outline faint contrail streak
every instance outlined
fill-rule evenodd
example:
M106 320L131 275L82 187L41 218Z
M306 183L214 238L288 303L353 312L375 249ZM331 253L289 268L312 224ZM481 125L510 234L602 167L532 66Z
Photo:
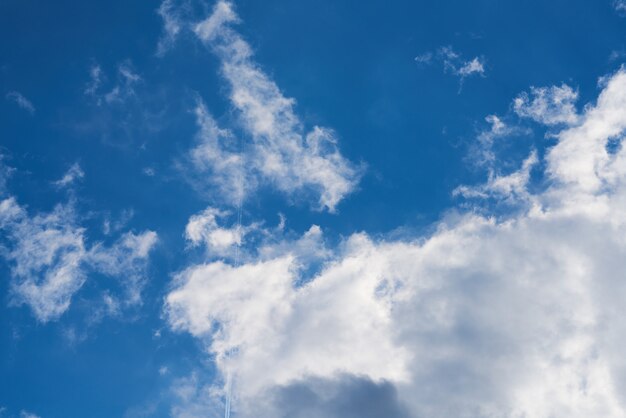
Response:
M237 208L237 223L236 230L238 234L241 234L242 222L242 212L245 189L244 185L245 181L244 170L245 143L243 139L240 142L241 166L239 184L240 189L239 194L239 198ZM224 418L230 418L231 411L232 383L233 377L229 366L227 364L225 400ZM236 269L240 264L240 247L243 238L241 236L236 243L234 265Z

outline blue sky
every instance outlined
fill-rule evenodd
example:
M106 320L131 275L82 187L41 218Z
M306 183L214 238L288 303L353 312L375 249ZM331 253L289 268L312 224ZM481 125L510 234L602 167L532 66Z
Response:
M626 333L620 323L624 294L626 159L621 143L626 127L626 4L622 1L450 1L428 2L267 1L205 2L199 0L56 2L0 1L0 301L0 417L392 417L618 417L626 415L625 374L620 356Z

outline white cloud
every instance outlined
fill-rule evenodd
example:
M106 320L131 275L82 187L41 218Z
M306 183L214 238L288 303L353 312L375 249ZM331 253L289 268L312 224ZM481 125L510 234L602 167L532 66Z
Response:
M495 162L496 156L493 149L494 141L500 138L512 135L516 130L508 126L501 118L496 115L489 115L484 119L490 125L489 129L481 132L477 137L478 142L474 148L474 158L477 163L481 165L491 165Z
M561 86L555 86L538 88L532 87L530 95L524 92L517 97L513 102L514 110L519 116L529 118L546 125L570 124L575 124L578 120L578 116L575 105L578 98L578 92L564 84Z
M477 57L476 57L471 60L464 63L457 71L458 75L462 77L466 77L475 74L479 75L483 75L485 71L483 61Z
M157 56L163 56L174 44L186 25L186 23L181 13L181 9L176 5L174 0L164 0L161 4L157 12L163 21L163 33L157 44Z
M39 418L41 417L33 413L23 410L20 413L20 418Z
M90 249L86 243L85 229L78 225L77 216L72 205L57 205L52 212L30 216L25 209L16 202L15 198L9 197L0 202L0 228L4 235L0 254L10 262L12 280L11 285L12 303L17 305L26 304L31 308L36 318L42 322L58 319L69 307L73 296L83 285L91 268L110 276L125 276L129 299L137 303L142 282L141 277L149 251L156 241L156 233L149 231L137 236L129 232L110 248L97 244Z
M14 169L3 163L6 157L2 154L0 154L0 197L5 193L6 189L7 182L11 176Z
M469 60L465 59L450 46L445 46L440 48L434 53L429 51L416 56L414 59L417 64L421 66L429 65L434 62L440 62L443 66L445 72L458 77L460 81L460 91L466 78L476 75L484 77L486 71L485 67L486 63L484 57L475 57Z
M520 169L507 175L496 175L493 170L489 170L489 175L487 183L475 187L461 186L457 188L453 191L453 195L459 195L468 198L485 198L494 197L499 200L514 203L521 201L527 200L532 197L527 191L527 186L529 182L531 171L538 162L537 153L533 150L530 154L524 161Z
M622 13L626 12L626 0L614 0L613 5L616 11Z
M212 188L218 189L219 199L236 206L242 201L248 190L254 188L253 177L246 173L244 160L245 156L237 146L238 144L234 136L230 131L219 128L215 120L207 110L205 105L200 99L195 107L196 120L200 129L197 138L197 144L190 152L189 159L194 170L201 175L201 179L194 182L198 188L205 188L207 184Z
M414 58L414 61L419 64L424 65L430 64L433 58L433 53L431 52L425 52L425 53L418 55Z
M222 256L228 253L233 247L240 246L248 228L238 224L231 228L227 228L221 227L218 223L218 218L223 218L230 214L215 208L209 207L199 214L191 216L185 230L185 237L194 245L205 244L209 252L218 256Z
M97 245L90 250L87 261L93 269L112 277L119 277L123 280L122 284L126 291L125 302L130 305L141 303L141 293L147 280L145 276L149 254L158 241L157 234L153 231L146 231L140 234L128 232L121 236L119 240L109 248Z
M438 50L438 56L443 61L444 69L449 72L460 77L462 82L467 77L474 75L479 75L483 76L485 72L484 64L484 58L476 57L470 60L464 60L461 55L454 51L452 47L449 46L443 47Z
M562 131L559 135L559 143L551 149L547 157L549 174L557 181L561 183L563 192L570 194L569 199L585 198L588 193L600 193L604 187L619 190L625 170L626 153L621 145L616 153L612 154L607 150L608 141L616 138L621 141L626 123L625 111L626 105L626 72L622 69L609 79L599 97L596 105L592 107L587 107L578 124Z
M319 207L334 211L338 203L356 188L360 175L360 170L343 157L338 150L336 136L331 130L315 126L310 132L305 132L303 124L294 111L295 101L284 96L274 81L269 78L253 60L250 45L228 25L239 20L230 2L219 1L210 17L195 26L195 34L215 52L221 61L222 74L231 86L230 98L235 108L239 111L244 130L251 136L253 144L249 150L253 170L278 189L288 194L312 192L319 196Z
M390 407L407 408L413 416L446 417L587 417L617 418L626 415L626 368L623 358L626 330L623 322L626 287L621 273L626 269L626 149L608 153L607 142L622 137L626 128L626 71L620 69L607 82L596 103L587 107L576 126L562 128L545 159L548 188L533 195L525 186L537 158L533 153L518 173L488 182L483 191L497 192L503 199L520 193L530 196L517 212L498 218L470 213L450 213L431 235L406 241L386 240L359 233L348 236L340 246L331 249L333 256L311 280L301 280L305 267L289 245L237 266L221 261L192 266L177 275L171 292L167 296L165 309L171 327L187 331L204 341L224 379L233 382L233 401L238 417L343 416L327 405L334 399L354 399L354 388L372 382L378 394L389 384L398 396ZM186 392L190 405L216 407L224 389L190 382ZM316 411L288 414L283 394L299 387L322 404ZM343 375L365 380L346 385ZM404 416L400 412L386 415L384 411L378 416Z
M30 100L25 97L22 93L16 91L12 91L6 94L6 98L14 102L21 108L25 110L31 114L34 114L36 109Z
M104 103L109 105L126 103L129 99L136 97L135 89L138 83L142 82L142 77L136 73L130 60L126 60L118 64L114 83L108 88L103 85L107 78L101 66L97 64L92 65L89 71L89 82L85 85L84 94L94 100L95 104L100 106Z
M141 76L134 71L131 61L127 60L117 65L117 75L115 83L108 92L102 92L102 85L104 77L104 73L99 65L92 66L90 70L90 80L84 91L85 95L93 98L99 107L103 102L110 105L124 103L131 98L136 97L135 86L142 81Z
M12 248L4 249L5 257L13 263L11 271L13 277L12 290L15 304L25 303L29 305L38 319L43 322L58 318L69 306L72 295L84 284L85 276L81 264L87 253L84 241L84 230L75 225L73 208L59 205L50 214L38 215L31 218L22 207L18 205L14 198L9 198L0 202L0 228L5 231L6 236L13 244Z
M78 180L82 179L84 176L84 172L81 167L78 163L74 163L68 170L61 179L54 182L57 187L66 187L70 185Z
M84 90L84 94L88 96L95 96L97 93L102 83L103 72L100 66L94 63L90 69L89 73L90 77L90 81L87 84Z
M219 394L214 387L202 384L197 374L192 374L190 377L178 379L173 383L172 388L173 395L175 402L171 409L170 414L173 418L182 418L219 417L224 416L220 403L214 399L219 398Z

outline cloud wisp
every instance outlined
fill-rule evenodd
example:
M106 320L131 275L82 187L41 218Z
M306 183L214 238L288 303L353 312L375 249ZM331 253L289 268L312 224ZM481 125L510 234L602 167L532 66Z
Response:
M89 275L96 272L109 276L122 278L121 287L127 291L121 302L127 305L140 303L148 257L157 240L157 234L150 230L137 235L129 232L109 247L101 244L88 245L85 229L79 225L77 213L72 203L56 205L51 212L32 215L12 195L0 201L0 227L3 237L0 243L0 255L9 262L11 274L11 305L28 305L37 319L43 323L57 319L69 309L73 295L83 286Z
M564 84L560 86L542 87L540 88L532 87L530 93L522 92L513 102L514 111L521 117L528 118L540 123L550 126L562 124L567 125L571 125L577 123L579 116L577 112L575 104L578 99L578 93L568 85Z
M79 163L74 163L63 176L62 178L52 183L56 186L60 188L67 187L82 179L85 175Z
M32 115L35 113L36 109L32 102L28 99L21 93L17 91L11 91L5 95L7 100L14 102L17 106L26 111Z
M337 146L337 135L330 129L317 126L306 132L303 121L296 115L294 99L285 97L274 81L254 62L251 47L231 26L240 20L229 2L219 1L208 18L194 26L195 35L216 54L221 64L221 73L230 86L230 100L240 116L241 127L252 142L242 157L251 177L270 184L283 193L292 196L313 194L318 197L318 208L334 212L338 203L357 187L362 170L342 156ZM206 109L200 108L201 118L206 121Z
M469 60L465 59L450 46L440 47L436 52L428 52L415 56L414 61L421 66L429 65L436 61L441 63L444 71L459 78L459 94L461 91L464 83L467 78L474 76L479 76L484 77L486 72L486 62L484 58L477 56Z

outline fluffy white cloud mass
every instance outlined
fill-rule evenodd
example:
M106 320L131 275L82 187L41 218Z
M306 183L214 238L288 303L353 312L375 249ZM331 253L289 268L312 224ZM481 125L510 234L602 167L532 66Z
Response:
M596 103L588 105L580 117L557 133L557 142L544 157L547 186L536 194L527 190L529 171L538 157L534 154L507 180L491 181L480 192L497 191L496 195L517 201L515 213L501 218L453 212L442 221L432 235L405 241L377 239L361 232L346 238L313 277L304 279L306 268L302 252L288 246L263 252L239 266L221 261L192 266L177 275L173 290L167 295L165 311L172 327L203 339L227 385L232 385L233 409L241 417L508 417L515 418L576 417L622 417L626 415L626 364L624 360L626 279L626 149L608 150L609 141L622 140L626 124L626 71L621 70L608 79ZM239 38L227 31L220 34L221 21L235 19L222 2L216 13L197 30L208 40L221 35L224 53L226 74L242 59L247 69L248 52L238 55ZM194 393L193 405L216 405L224 393L217 385ZM555 120L550 107L535 106L539 119ZM318 228L315 241L323 246L323 238ZM557 120L570 123L569 116Z
M130 304L139 302L145 266L150 250L156 242L156 233L147 231L139 235L128 233L109 248L99 244L89 247L86 242L85 229L78 225L73 205L57 205L52 212L30 216L25 208L19 205L13 196L0 201L0 229L2 236L0 243L0 254L10 262L12 279L11 286L12 304L27 304L32 310L37 319L42 322L58 319L70 306L72 296L82 287L89 273L95 271L111 276L123 276L122 286L129 292L127 300Z
M316 126L307 132L294 110L295 100L284 96L274 81L267 76L254 61L251 47L230 25L239 20L230 2L220 1L215 7L212 15L195 26L194 31L198 38L211 48L221 61L221 71L230 86L230 100L239 113L243 128L252 140L252 145L247 147L245 168L255 176L270 183L279 190L289 195L313 193L318 199L319 207L334 211L338 203L356 188L360 175L360 170L341 155L337 147L337 139L332 130ZM204 154L209 162L215 161L217 147ZM201 127L206 125L206 117L200 108Z

